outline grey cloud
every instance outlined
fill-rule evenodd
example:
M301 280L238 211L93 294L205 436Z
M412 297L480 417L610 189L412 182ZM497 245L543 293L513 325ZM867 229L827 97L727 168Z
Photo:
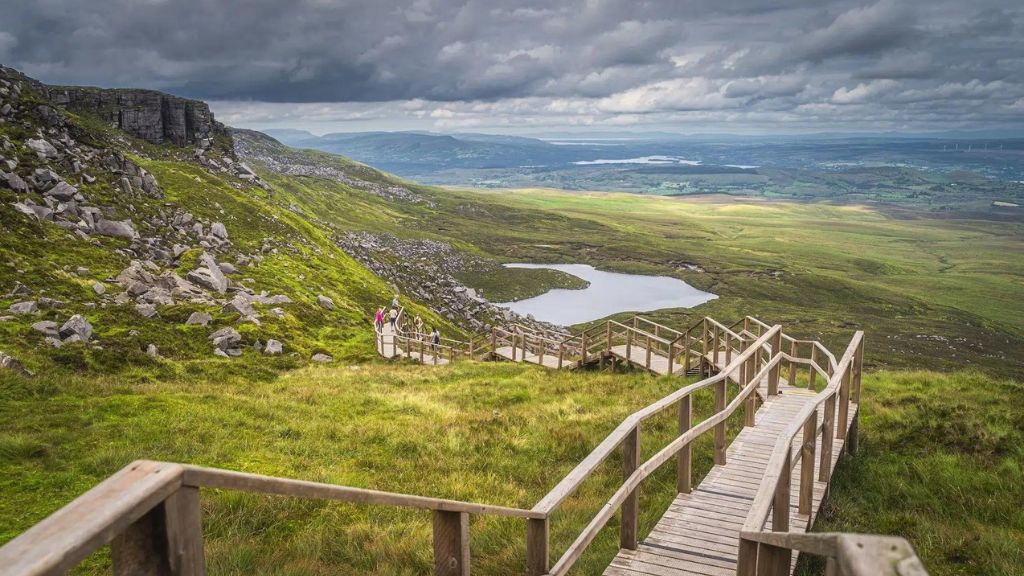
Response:
M513 4L482 0L152 0L49 0L45 2L8 2L0 19L0 60L48 82L113 86L143 86L216 101L238 122L275 113L291 119L286 103L332 103L334 122L358 122L391 114L421 122L478 125L491 115L494 123L622 123L636 117L649 122L720 119L821 123L846 113L885 122L939 122L939 118L1002 121L1020 109L1024 67L1024 7L1002 0L827 0L816 4L804 1L716 0L529 0ZM415 108L388 104L422 100ZM313 115L314 107L292 106ZM283 103L258 107L244 103Z

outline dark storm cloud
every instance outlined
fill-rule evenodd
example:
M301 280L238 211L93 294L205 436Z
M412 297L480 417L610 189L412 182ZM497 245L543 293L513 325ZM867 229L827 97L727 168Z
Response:
M1024 47L1021 4L1005 0L776 1L666 0L662 1L542 0L519 2L449 0L365 1L305 0L15 0L4 7L0 24L0 61L50 82L151 87L209 100L279 103L328 103L318 108L298 107L310 114L363 117L386 113L387 101L411 117L472 126L474 116L541 122L552 117L583 124L657 117L666 121L725 119L754 122L781 119L814 122L843 113L889 123L940 122L940 118L1002 121L1018 119L1024 104ZM288 113L282 105L244 108L250 114ZM351 103L344 112L329 103Z

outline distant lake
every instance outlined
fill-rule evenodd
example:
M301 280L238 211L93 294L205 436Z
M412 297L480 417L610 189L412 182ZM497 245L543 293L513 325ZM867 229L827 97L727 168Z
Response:
M517 264L505 264L510 268L553 269L573 275L590 282L589 287L581 290L553 289L539 296L514 302L496 304L523 315L532 314L536 319L560 325L567 326L599 319L621 312L646 312L669 308L690 308L716 298L716 295L699 290L680 280L672 277L629 274L602 271L585 264Z

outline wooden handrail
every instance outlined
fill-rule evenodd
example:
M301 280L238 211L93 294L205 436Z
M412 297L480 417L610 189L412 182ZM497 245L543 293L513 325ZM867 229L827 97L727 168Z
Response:
M891 536L839 533L813 533L740 531L740 537L746 540L778 548L784 548L825 557L835 561L841 574L848 576L927 576L927 572L910 544L903 538Z
M756 341L734 359L732 363L718 374L682 388L629 415L580 463L533 507L534 511L550 514L561 502L575 491L578 487L614 450L634 427L696 391L710 386L724 380L744 362L748 359L750 355L782 327L775 327L772 331Z
M197 488L214 488L322 500L333 500L356 504L381 505L431 510L435 513L435 563L439 552L469 544L463 530L445 530L439 534L438 525L453 524L468 529L468 514L512 517L533 520L544 516L530 510L387 492L157 461L136 461L125 467L0 548L0 576L39 576L65 573L105 544L111 543L116 574L147 573L134 563L157 566L182 562L199 567L196 571L174 571L183 574L202 574L202 538L197 495ZM467 555L456 559L460 571L441 570L439 574L469 574ZM187 505L193 506L185 517L179 503L180 495L188 493ZM121 559L131 565L117 568ZM453 559L444 558L446 565Z
M316 482L297 480L212 468L184 465L183 484L187 486L235 490L247 492L322 500L334 500L357 504L379 505L456 512L463 512L472 514L524 518L539 518L543 516L530 510L389 492Z
M641 482L653 473L681 450L702 435L728 419L747 399L757 388L760 382L781 358L776 357L758 373L752 377L732 401L723 408L677 437L648 460L636 468L634 472L627 477L619 488L550 570L550 576L560 576L567 573L604 526L628 497L640 486ZM711 384L725 378L726 371L706 380ZM748 351L755 347L751 346Z
M827 481L831 458L833 428L837 438L845 438L851 396L851 388L856 388L859 394L860 361L864 332L858 331L854 335L825 388L806 404L780 435L775 445L742 529L743 533L763 532L770 512L774 511L773 532L789 532L789 520L791 472L797 460L801 461L799 507L801 511L809 510L814 486L814 461L817 457L817 435L822 434L821 468L820 479ZM737 564L737 575L754 576L761 574L775 574L790 564L791 548L775 546L761 550L762 544L741 534ZM803 431L803 445L794 458L791 448L796 435ZM850 439L851 451L856 446L856 411ZM817 422L818 409L824 404L824 421L819 428ZM814 369L822 370L817 364L812 362Z

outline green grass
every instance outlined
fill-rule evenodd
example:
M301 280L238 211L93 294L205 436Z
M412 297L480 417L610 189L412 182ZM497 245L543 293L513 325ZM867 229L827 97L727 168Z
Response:
M45 376L29 380L0 374L0 515L2 544L136 458L167 460L346 485L530 508L628 414L683 384L680 380L628 374L554 372L519 365L467 363L438 369L370 364L352 368L307 368L276 376L184 374L149 382L120 377L77 378ZM429 513L396 509L266 497L210 490L203 492L204 528L210 573L309 574L390 574L427 572L431 563ZM524 566L525 527L521 520L474 517L471 524L474 570L486 574L519 573ZM621 456L616 454L559 509L552 526L553 555L560 555L621 482ZM648 530L674 495L674 466L668 465L645 484L643 526ZM618 548L616 519L580 563L579 574L599 573ZM674 412L644 425L644 458L665 444L675 429ZM710 434L696 448L695 468L702 475L711 465ZM81 573L102 573L110 560L98 553L81 569ZM706 416L712 409L712 397L702 394L697 399L695 413Z
M860 449L856 457L841 459L832 483L830 499L816 531L849 531L900 535L910 540L931 575L1017 575L1024 564L1024 455L1024 386L1020 382L986 377L974 371L945 375L928 372L881 372L867 376L863 383Z

